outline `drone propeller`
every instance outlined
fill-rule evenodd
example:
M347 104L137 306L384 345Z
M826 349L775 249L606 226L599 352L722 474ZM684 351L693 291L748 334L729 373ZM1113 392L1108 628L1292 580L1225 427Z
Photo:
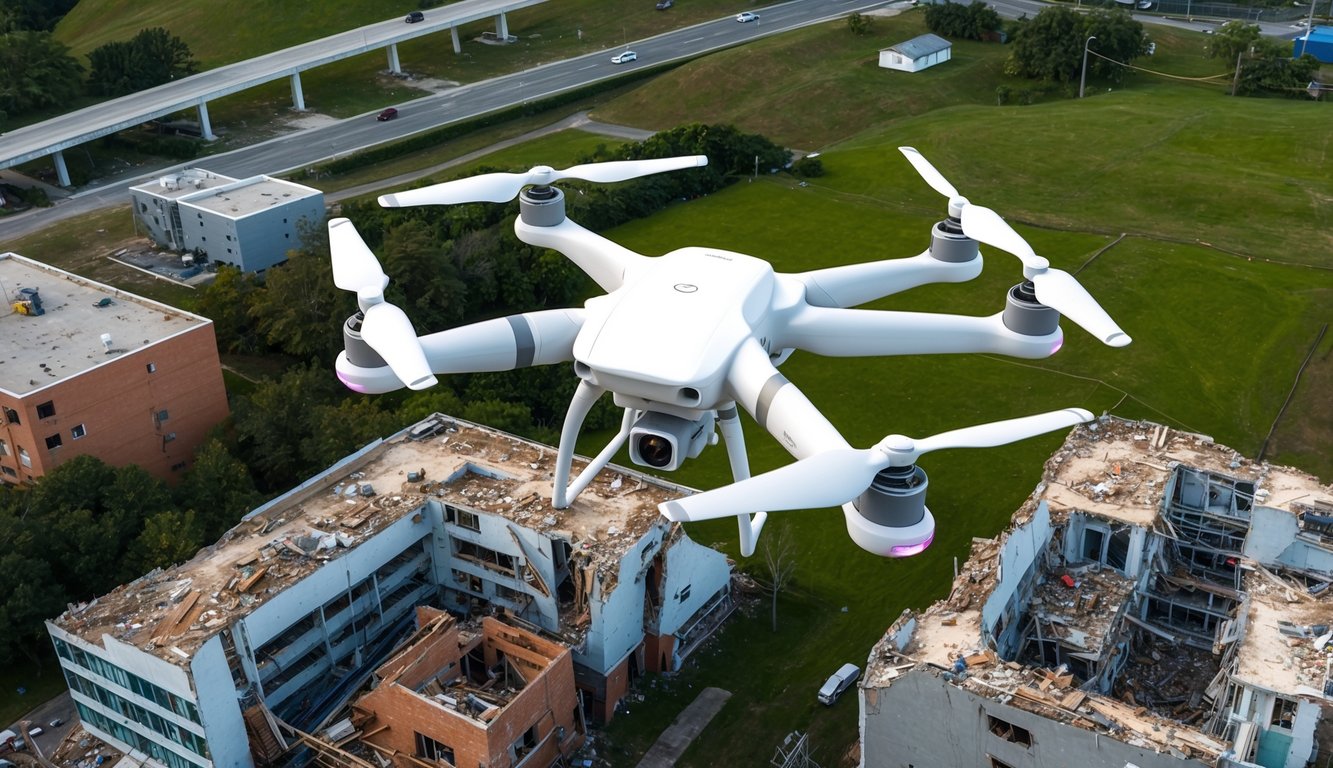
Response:
M902 435L890 435L869 449L836 449L817 454L763 474L724 487L660 504L659 509L664 516L675 522L707 520L763 510L768 511L817 508L841 505L856 498L869 487L879 472L890 467L909 467L923 454L940 449L994 447L1089 421L1094 418L1090 412L1076 407L1040 414L963 428L916 440Z
M959 195L956 189L919 151L911 147L898 147L926 183L937 192L949 198L949 214L960 219L962 231L967 237L1007 252L1019 258L1023 262L1025 278L1032 282L1036 300L1064 315L1109 346L1122 348L1132 341L1071 274L1051 267L1048 260L1036 254L1032 247L993 210L971 203Z
M514 199L526 185L548 185L558 180L570 178L602 183L613 183L662 172L706 166L707 156L697 155L646 160L616 161L578 165L559 171L548 166L537 166L525 173L493 173L464 178L413 190L381 196L378 203L384 207L398 207L420 205L444 205L474 202L490 202L501 203Z
M328 224L334 281L337 288L357 292L358 304L363 314L360 331L362 338L385 362L399 379L413 390L425 389L437 383L411 321L400 308L385 301L383 291L389 281L378 261L349 220L345 218L334 218Z
M1062 270L1050 267L1048 260L1036 254L1030 245L1001 217L991 209L969 204L962 212L963 232L969 237L1005 251L1019 258L1024 265L1024 277L1032 283L1036 300L1065 316L1111 347L1124 347L1132 341L1090 294L1073 276Z

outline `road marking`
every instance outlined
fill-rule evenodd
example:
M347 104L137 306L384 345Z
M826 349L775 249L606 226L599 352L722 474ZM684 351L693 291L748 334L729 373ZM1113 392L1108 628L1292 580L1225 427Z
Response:
M596 68L600 65L597 64L593 64L588 66L583 67L576 71L583 71Z
M683 41L682 45L698 42L702 41L706 39L705 37L698 37L690 40Z

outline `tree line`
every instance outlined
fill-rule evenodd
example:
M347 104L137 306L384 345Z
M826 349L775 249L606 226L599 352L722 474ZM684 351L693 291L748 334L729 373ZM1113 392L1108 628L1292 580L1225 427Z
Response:
M356 308L354 295L334 287L325 226L311 226L286 263L268 270L264 282L224 266L203 293L196 311L214 320L220 352L276 356L292 362L281 376L262 380L246 393L232 393L232 413L201 448L179 485L171 489L136 466L113 468L92 457L78 457L60 465L30 488L0 487L0 664L22 655L35 660L47 644L43 622L60 614L68 602L88 600L152 569L183 561L227 530L259 502L296 485L356 449L439 411L553 443L576 382L568 366L546 366L518 371L449 376L432 390L369 397L349 392L333 375L333 361L342 346L341 325ZM509 313L577 305L599 290L560 253L520 243L511 230L518 203L384 209L366 201L342 206L392 278L385 297L404 309L422 334ZM651 176L612 186L563 182L569 216L595 232L659 211L670 203L713 193L752 171L757 156L761 169L784 168L791 154L764 138L727 126L694 124L613 149L601 148L576 163L705 154L710 162L706 167ZM620 418L607 398L587 421L592 428L613 428Z
M44 26L49 18L36 11L24 11L30 6L46 8L35 0L23 0L16 10L0 9L0 120L42 110L65 107L82 96L114 97L147 89L196 72L198 68L187 44L161 27L144 29L127 41L112 41L97 48L88 55L88 72L85 80L85 66Z

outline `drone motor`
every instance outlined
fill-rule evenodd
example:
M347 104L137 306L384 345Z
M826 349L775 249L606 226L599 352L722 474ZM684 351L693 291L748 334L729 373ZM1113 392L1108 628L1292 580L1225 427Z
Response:
M1014 286L1008 291L1002 321L1006 328L1016 333L1028 336L1044 336L1054 333L1058 328L1060 316L1059 312L1041 303L1037 300L1033 283L1028 280Z

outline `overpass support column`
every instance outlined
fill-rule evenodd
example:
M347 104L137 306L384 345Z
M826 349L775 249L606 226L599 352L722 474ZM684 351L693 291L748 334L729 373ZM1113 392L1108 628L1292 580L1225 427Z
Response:
M399 57L396 44L390 44L388 47L388 62L390 72L394 74L401 74L401 69Z
M70 187L71 183L67 168L62 151L58 151L53 154L53 158L55 165L59 184L63 187Z
M509 36L507 24L507 17L505 13L501 12L497 18L497 35L501 42L507 42Z
M201 98L198 105L198 109L201 131L201 137L207 141L211 141L217 138L212 132L209 117L206 99Z
M300 74L301 73L297 72L291 75L290 80L291 90L292 94L293 108L298 111L306 111Z
M461 54L461 45L457 26L451 26L450 28L454 54Z

